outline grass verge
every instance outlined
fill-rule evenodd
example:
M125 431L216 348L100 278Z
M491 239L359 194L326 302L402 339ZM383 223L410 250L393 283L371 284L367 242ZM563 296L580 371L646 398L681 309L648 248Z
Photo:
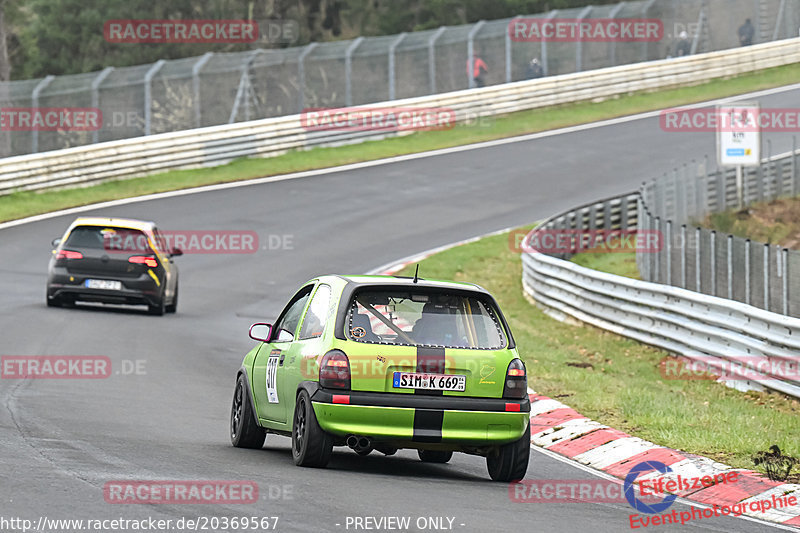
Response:
M508 248L508 235L489 237L436 254L420 262L420 272L425 278L476 282L492 292L499 302L514 333L520 354L527 363L530 385L539 393L561 400L590 418L658 444L710 457L735 467L753 469L752 454L776 444L788 455L800 458L800 443L796 438L800 413L800 402L777 393L738 392L712 381L687 381L665 380L659 370L659 363L668 353L590 326L575 326L553 320L523 297L521 282L521 263L519 255ZM613 264L626 254L584 254L598 263ZM402 271L403 276L414 274L412 265ZM790 479L800 483L800 475L795 471Z
M355 145L292 152L273 158L241 159L219 167L166 172L140 178L122 180L81 188L40 192L21 192L0 197L0 222L60 209L127 197L321 168L443 148L543 131L692 103L795 83L800 77L800 64L769 69L730 79L720 79L699 85L649 93L638 93L597 103L586 102L519 112L481 122L476 125L459 125L452 130L420 132L405 136L378 141L369 141Z

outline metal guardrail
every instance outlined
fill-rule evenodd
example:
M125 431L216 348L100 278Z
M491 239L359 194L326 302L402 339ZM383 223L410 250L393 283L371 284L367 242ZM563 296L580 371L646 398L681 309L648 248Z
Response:
M34 190L88 184L99 181L139 176L172 169L193 168L221 164L242 157L269 157L293 150L358 142L393 135L385 132L324 131L320 132L305 131L299 115L288 116L149 136L0 159L0 195L20 190ZM361 107L446 107L455 111L457 122L553 105L593 99L605 99L633 92L660 89L699 83L719 77L732 76L757 70L800 62L800 39L791 39L731 50L667 60L608 68L541 79L375 104Z
M524 253L522 257L523 267L523 288L547 313L560 320L569 317L704 363L722 370L732 363L753 362L753 358L764 358L769 364L766 371L752 372L758 383L738 382L749 388L762 386L800 398L800 381L787 379L786 364L800 365L800 319L788 317L755 308L749 305L680 288L598 272L567 261L569 254ZM631 193L591 203L552 217L536 227L528 237L541 230L626 230L643 229L642 204L639 193Z

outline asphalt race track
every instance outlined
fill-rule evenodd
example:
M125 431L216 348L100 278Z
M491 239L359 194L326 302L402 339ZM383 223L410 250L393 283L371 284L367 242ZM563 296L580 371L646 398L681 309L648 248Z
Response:
M291 293L305 280L321 273L361 273L410 254L506 227L526 224L564 209L635 188L644 180L706 154L714 158L714 134L663 133L656 116L582 131L350 171L136 203L88 213L156 220L163 229L255 231L269 249L269 235L291 235L291 249L261 250L254 254L186 255L176 259L182 273L178 315L149 317L144 310L80 306L74 309L50 309L45 306L45 278L51 239L59 237L74 215L63 216L0 230L0 355L100 355L112 359L112 377L98 380L0 380L0 515L38 521L39 517L84 519L279 516L277 531L355 531L347 517L408 516L413 526L419 517L450 517L454 531L613 532L629 530L627 503L576 503L552 505L510 502L508 484L490 482L483 458L457 454L448 466L422 464L411 450L387 458L375 452L364 459L341 447L325 470L295 468L286 437L269 436L263 451L234 449L228 440L228 418L236 371L252 342L246 334L251 322L273 320ZM259 503L247 505L114 505L104 502L103 485L110 480L252 480L260 486ZM778 527L740 519L706 519L683 526L649 527L646 531L774 532ZM533 479L593 479L591 473L533 451L527 477ZM791 107L800 98L800 88L759 98L763 107ZM774 154L791 148L787 134L770 134ZM141 372L128 373L136 360ZM529 355L536 347L520 347Z

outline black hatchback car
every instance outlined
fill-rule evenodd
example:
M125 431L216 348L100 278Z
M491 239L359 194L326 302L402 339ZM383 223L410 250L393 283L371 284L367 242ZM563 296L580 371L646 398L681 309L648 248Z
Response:
M165 240L154 223L130 219L110 218L80 217L73 222L62 237L51 242L54 248L49 264L47 287L47 306L54 307L73 304L77 301L117 304L147 305L150 313L156 315L176 312L178 301L178 270L171 258L182 254L180 249L168 249Z

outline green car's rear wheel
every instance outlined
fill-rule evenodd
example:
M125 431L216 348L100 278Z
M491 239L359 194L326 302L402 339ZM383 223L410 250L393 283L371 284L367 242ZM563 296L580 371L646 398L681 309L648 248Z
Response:
M487 467L491 478L496 481L511 482L523 479L527 471L530 453L530 423L520 439L511 443L499 447L496 454L491 454L486 457Z
M295 464L299 466L318 467L325 467L329 461L332 453L333 445L333 438L323 431L318 424L309 395L306 390L301 390L298 394L294 412L292 434L292 451Z
M453 452L451 451L422 450L421 450L418 450L418 454L421 461L429 463L446 463L452 458Z
M243 375L240 375L237 381L232 404L230 426L231 441L233 446L242 448L261 449L266 438L266 431L257 425L254 412L250 403L250 396L247 390L247 385Z

